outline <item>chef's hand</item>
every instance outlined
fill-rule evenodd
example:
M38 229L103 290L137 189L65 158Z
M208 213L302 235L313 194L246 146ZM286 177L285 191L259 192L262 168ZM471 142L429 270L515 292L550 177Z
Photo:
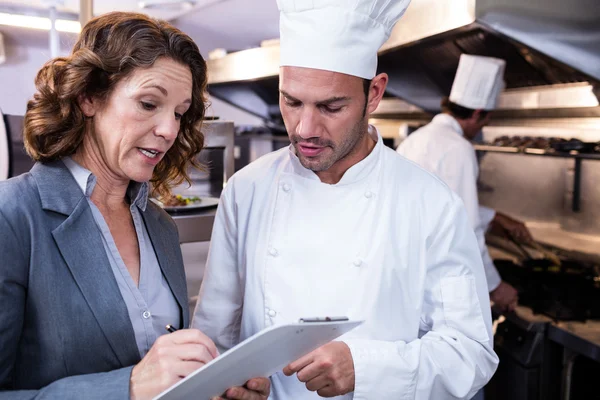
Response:
M497 288L493 290L490 294L490 298L494 303L495 306L499 308L503 312L510 311L514 311L518 303L518 293L516 289L512 286L506 282L502 281Z
M160 336L142 360L133 368L130 379L130 396L131 400L151 399L216 357L218 352L213 342L198 329L183 329L172 333Z
M246 383L243 387L234 387L227 390L222 396L211 399L212 400L267 400L270 393L270 382L268 378L253 378Z
M332 397L346 394L350 392L354 391L355 379L354 363L352 357L351 352L347 344L343 342L332 342L321 347L301 358L291 363L283 369L285 375L290 376L296 373L299 380L305 383L308 390L312 391L316 391L319 396L324 397Z
M499 225L499 226L516 240L523 243L530 243L534 240L529 230L523 222L514 219L504 214L497 212L493 222Z

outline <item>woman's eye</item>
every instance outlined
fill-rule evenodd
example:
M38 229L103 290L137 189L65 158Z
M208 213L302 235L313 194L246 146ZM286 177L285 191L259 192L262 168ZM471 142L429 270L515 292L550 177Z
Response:
M177 120L181 120L182 116L183 115L179 113L175 113L175 119Z
M151 111L155 109L156 107L155 105L151 103L145 102L142 101L141 104L142 108L146 110Z

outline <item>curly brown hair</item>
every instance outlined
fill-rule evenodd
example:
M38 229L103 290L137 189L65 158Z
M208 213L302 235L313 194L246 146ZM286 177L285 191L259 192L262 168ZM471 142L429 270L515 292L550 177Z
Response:
M79 104L80 96L105 100L119 81L129 76L135 69L151 67L159 57L167 57L188 66L191 70L193 82L191 106L181 119L179 132L175 142L155 168L151 180L154 192L163 195L169 194L172 187L190 179L187 171L190 166L201 168L195 156L203 149L204 137L201 131L201 122L204 117L206 105L207 66L198 48L190 37L165 21L156 20L142 14L121 12L112 12L90 20L84 27L70 55L49 60L39 71L35 80L37 91L28 103L24 123L24 141L27 152L35 161L48 162L72 155L82 143L86 130L86 121Z

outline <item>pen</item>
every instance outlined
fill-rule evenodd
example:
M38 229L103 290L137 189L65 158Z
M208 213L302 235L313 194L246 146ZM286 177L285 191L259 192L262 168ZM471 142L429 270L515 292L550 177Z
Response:
M177 331L177 329L171 325L169 323L165 328L168 332L172 333L176 331Z

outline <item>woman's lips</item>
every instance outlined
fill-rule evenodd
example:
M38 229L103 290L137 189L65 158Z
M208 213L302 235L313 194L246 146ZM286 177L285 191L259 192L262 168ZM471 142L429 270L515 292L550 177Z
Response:
M145 162L154 166L159 163L162 158L163 153L159 151L154 149L138 148L138 154L140 154L143 158Z

